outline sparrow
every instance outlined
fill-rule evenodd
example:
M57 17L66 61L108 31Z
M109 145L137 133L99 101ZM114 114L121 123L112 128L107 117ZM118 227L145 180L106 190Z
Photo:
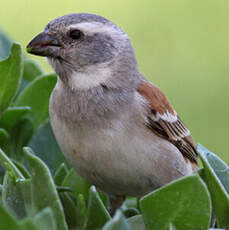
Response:
M128 36L120 27L101 16L84 13L73 13L55 19L48 23L43 31L36 36L27 46L27 52L36 55L47 57L47 60L58 76L57 83L51 95L49 108L51 125L60 148L68 161L82 177L108 195L110 203L110 213L114 214L115 210L121 206L126 196L140 197L176 179L190 174L196 171L198 167L197 162L198 158L195 143L188 130L162 91L155 85L149 82L139 71L134 49Z

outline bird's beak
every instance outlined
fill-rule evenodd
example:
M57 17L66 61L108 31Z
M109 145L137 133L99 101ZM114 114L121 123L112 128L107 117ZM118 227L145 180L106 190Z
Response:
M57 52L61 46L61 43L54 37L44 32L43 32L39 34L34 38L33 38L27 46L26 48L28 53L34 54L40 56L55 57L57 54Z

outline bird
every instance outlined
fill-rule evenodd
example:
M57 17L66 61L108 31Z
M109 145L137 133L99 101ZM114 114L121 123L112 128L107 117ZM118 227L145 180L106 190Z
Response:
M113 216L115 211L120 208L127 196L141 197L179 178L194 173L198 168L198 156L196 150L196 145L189 131L163 92L140 73L134 49L128 35L118 26L109 20L101 16L87 13L74 13L59 17L49 22L41 33L34 37L27 46L27 53L45 57L58 76L56 85L50 97L49 111L51 125L57 141L63 153L68 161L77 172L90 183L94 185L108 196L110 205L110 212Z

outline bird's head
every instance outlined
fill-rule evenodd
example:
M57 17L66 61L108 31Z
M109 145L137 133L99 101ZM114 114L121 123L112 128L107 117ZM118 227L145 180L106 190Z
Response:
M116 25L101 16L83 13L71 14L60 17L48 23L44 30L33 39L27 46L27 52L41 56L46 56L49 62L61 79L69 81L71 77L76 87L89 87L100 83L110 76L112 71L117 67L117 71L123 71L127 72L137 67L135 55L130 41L127 35ZM79 83L79 78L81 79Z

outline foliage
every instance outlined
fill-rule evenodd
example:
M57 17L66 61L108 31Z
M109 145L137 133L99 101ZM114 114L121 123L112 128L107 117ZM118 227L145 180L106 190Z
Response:
M53 135L48 118L48 104L50 95L56 82L56 76L52 74L46 75L35 62L24 58L19 44L13 43L8 57L0 62L0 166L0 229L25 230L77 230L81 229L90 230L96 229L111 230L160 230L177 229L204 230L214 226L214 221L216 217L218 227L229 229L229 168L223 161L203 147L199 145L198 149L203 165L203 169L192 175L177 180L141 198L138 205L135 198L128 198L120 210L118 210L113 218L109 215L106 198L101 192L97 191L95 187L90 185L73 170L68 165L62 155ZM212 204L214 211L212 215ZM6 47L3 42L2 46Z

